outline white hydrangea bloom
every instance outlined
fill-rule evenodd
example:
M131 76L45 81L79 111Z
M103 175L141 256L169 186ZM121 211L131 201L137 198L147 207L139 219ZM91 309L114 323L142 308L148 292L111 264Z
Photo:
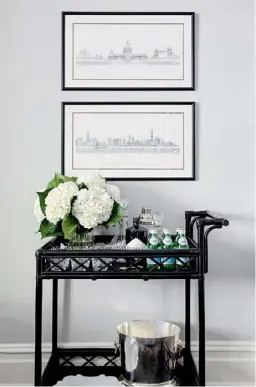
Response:
M56 225L58 221L64 218L65 215L70 212L71 206L71 199L76 196L79 190L77 185L73 182L60 183L56 188L51 190L47 196L45 201L46 205L46 217L48 221Z
M34 212L33 212L36 217L38 222L41 223L45 218L45 216L42 211L40 205L39 197L37 197L36 201L35 199L34 208Z
M109 194L112 198L112 199L118 203L120 203L121 198L120 193L120 191L118 187L114 185L110 184L106 184L106 189Z
M112 213L114 201L105 189L97 186L90 189L83 189L78 192L77 198L73 204L72 210L72 214L76 217L81 225L85 228L89 229L94 228L98 225L108 221Z
M97 187L101 187L101 188L105 187L106 183L105 179L100 176L100 175L96 173L91 173L93 174L88 175L85 180L85 185L89 188Z

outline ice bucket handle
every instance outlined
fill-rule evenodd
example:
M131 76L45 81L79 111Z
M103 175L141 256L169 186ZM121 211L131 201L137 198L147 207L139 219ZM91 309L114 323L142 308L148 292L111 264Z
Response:
M178 340L177 345L177 350L176 359L178 359L183 356L183 351L185 347L185 345L183 341L182 340Z
M184 343L180 340L178 340L177 343L177 345L175 353L171 352L169 348L165 344L165 348L170 357L171 360L174 361L175 361L183 356L183 350L185 347Z
M113 345L114 343L115 351L115 356L118 352L119 353L120 348L120 344L118 336L117 336L116 340L115 338Z

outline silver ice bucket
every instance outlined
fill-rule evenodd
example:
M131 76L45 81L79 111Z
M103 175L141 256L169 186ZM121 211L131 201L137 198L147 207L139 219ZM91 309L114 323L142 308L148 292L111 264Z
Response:
M178 326L166 321L146 320L133 320L135 321L125 322L117 326L117 330L118 336L116 344L120 351L121 365L123 378L127 383L132 385L141 384L169 384L172 377L172 371L174 370L177 358L180 356L181 348L181 343L179 339L180 329Z

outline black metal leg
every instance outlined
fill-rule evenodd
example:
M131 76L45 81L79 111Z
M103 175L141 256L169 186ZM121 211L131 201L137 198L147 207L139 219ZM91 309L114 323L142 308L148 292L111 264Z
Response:
M57 351L58 335L58 279L53 279L52 282L53 282L52 295L52 353L54 353Z
M35 353L34 374L34 382L35 386L40 386L41 384L42 362L42 280L37 274L36 283L36 298L35 303L36 301L35 310Z
M190 335L190 327L191 323L190 318L190 302L191 284L190 279L186 279L185 282L185 342L186 350L190 352L191 346L190 340L191 342Z
M199 307L199 374L200 386L205 386L205 304L204 283L204 277L202 276L198 281L198 285Z

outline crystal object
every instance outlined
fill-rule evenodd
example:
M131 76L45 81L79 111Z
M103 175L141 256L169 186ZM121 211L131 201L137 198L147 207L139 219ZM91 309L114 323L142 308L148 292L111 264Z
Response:
M155 226L162 226L163 220L164 217L163 212L159 211L155 211L153 215L153 218Z
M163 212L159 211L155 211L153 215L154 224L154 228L155 228L158 234L158 236L161 240L162 236L162 227L164 216Z
M136 249L134 250L147 249L146 243L145 245L141 240L140 240L136 238L134 239L127 244L126 249L131 250Z
M126 247L126 230L128 227L128 209L129 198L127 197L123 197L125 198L121 198L120 203L122 214L122 218L120 223L119 228L118 234L114 236L111 242L111 245L112 249L125 249ZM117 262L125 263L127 261L126 260L122 258L118 258L120 259L117 259Z
M71 240L69 242L67 248L69 250L85 250L93 248L95 239L94 232L89 233L75 234ZM84 258L80 257L82 258L71 258L71 263L72 271L86 271L89 269L90 265L90 258Z
M133 225L130 227L126 229L126 248L129 249L143 249L148 247L146 247L147 239L147 229L141 226L139 222L139 218L133 218ZM131 258L130 261L131 262L133 261L134 263L138 262L138 259L139 259L143 267L146 263L146 262L145 258L140 259L138 258Z
M133 218L133 225L129 228L126 229L126 244L130 243L132 240L136 238L145 244L147 243L147 229L141 226L139 220L139 218Z

